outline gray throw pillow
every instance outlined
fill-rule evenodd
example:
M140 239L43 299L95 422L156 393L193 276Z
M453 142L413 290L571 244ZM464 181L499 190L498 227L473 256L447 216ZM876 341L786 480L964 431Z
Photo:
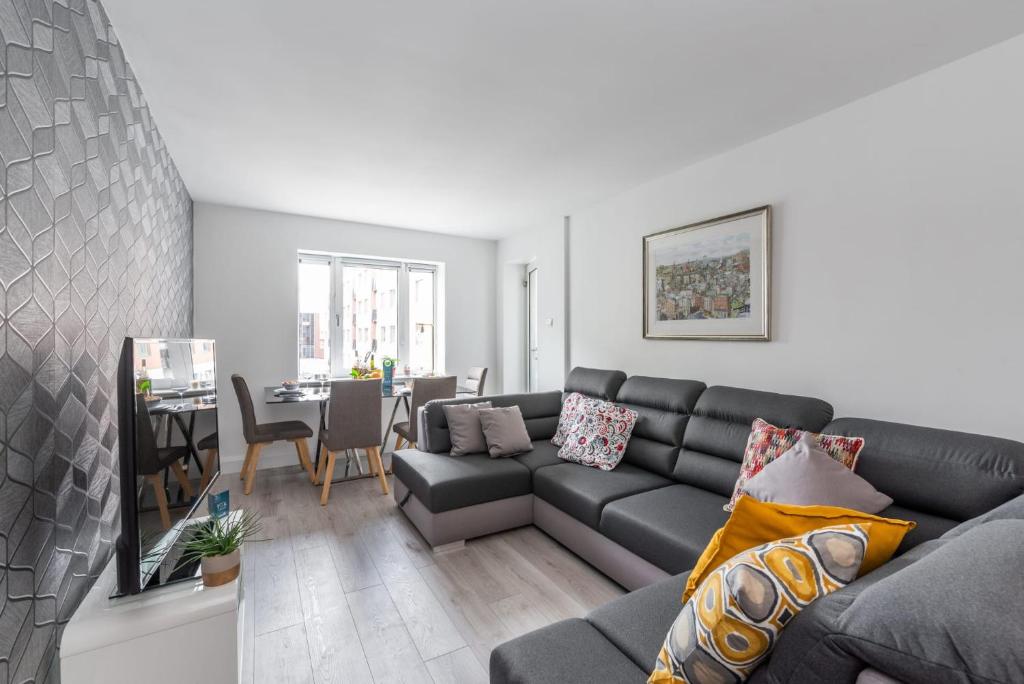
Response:
M485 452L488 450L478 413L480 409L490 409L492 405L489 401L462 404L442 405L448 425L451 447L450 454L454 456Z
M822 505L842 507L876 515L893 503L893 499L879 492L866 480L832 458L816 444L813 435L805 433L795 445L781 456L767 465L744 484L743 492L761 501L797 505Z
M533 446L518 405L509 407L482 409L478 413L490 456L494 458L510 456L531 451Z

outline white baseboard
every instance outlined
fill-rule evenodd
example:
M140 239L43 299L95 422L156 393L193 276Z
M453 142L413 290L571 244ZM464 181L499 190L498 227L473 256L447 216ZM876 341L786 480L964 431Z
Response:
M261 470L292 465L298 466L298 461L294 450L290 446L287 451L276 452L266 448L261 452L257 469ZM221 470L222 474L240 473L244 462L244 453L235 455L221 455Z

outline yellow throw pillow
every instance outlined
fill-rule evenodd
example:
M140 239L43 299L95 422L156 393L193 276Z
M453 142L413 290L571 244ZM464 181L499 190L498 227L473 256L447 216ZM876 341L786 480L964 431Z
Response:
M845 586L856 578L868 547L872 522L823 527L800 535L763 544L738 554L710 573L681 611L667 634L648 684L695 684L707 682L744 682L755 668L767 657L787 623L815 600Z
M882 565L890 559L906 534L916 526L915 522L885 518L850 509L828 506L803 506L765 502L743 495L736 503L729 519L715 534L691 571L682 600L686 602L706 576L729 559L741 552L773 540L796 536L821 527L843 524L872 523L868 547L861 569L861 574L865 574Z

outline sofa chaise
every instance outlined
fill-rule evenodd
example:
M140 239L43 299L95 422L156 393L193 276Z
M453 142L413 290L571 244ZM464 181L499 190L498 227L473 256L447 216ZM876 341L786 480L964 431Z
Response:
M575 368L567 378L565 391L487 397L494 406L520 406L534 450L513 458L491 459L486 453L452 457L443 404L480 401L476 398L431 402L420 412L420 447L394 453L395 501L433 547L446 547L476 537L532 523L629 590L636 590L580 619L559 622L499 646L491 654L491 681L532 683L573 681L644 682L651 670L667 630L678 613L687 573L728 514L723 510L735 483L752 422L759 417L775 425L866 438L856 472L895 500L881 515L917 522L891 562L810 606L787 627L768 661L754 672L754 682L867 681L919 681L928 669L915 661L931 657L931 674L951 675L951 681L974 681L950 674L973 666L955 658L956 645L890 633L890 643L872 644L870 626L881 619L898 625L889 591L906 598L919 583L941 586L939 579L967 571L984 556L979 550L1024 559L1024 444L1004 439L856 418L834 418L832 405L819 399L730 387L708 387L700 381L626 376L623 372ZM609 472L561 461L552 442L564 396L570 391L617 402L640 414L621 464ZM1017 540L1010 551L998 548L996 530ZM977 597L968 592L950 591L959 602ZM903 613L928 611L916 604L905 606Z

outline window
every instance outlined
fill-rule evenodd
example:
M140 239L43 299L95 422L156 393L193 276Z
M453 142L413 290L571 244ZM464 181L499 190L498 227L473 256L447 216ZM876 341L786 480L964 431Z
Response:
M441 279L438 266L404 261L299 253L298 367L300 378L325 373L333 377L346 377L353 365L367 363L372 354L378 364L383 356L398 358L400 370L408 366L414 374L441 372L439 309Z

